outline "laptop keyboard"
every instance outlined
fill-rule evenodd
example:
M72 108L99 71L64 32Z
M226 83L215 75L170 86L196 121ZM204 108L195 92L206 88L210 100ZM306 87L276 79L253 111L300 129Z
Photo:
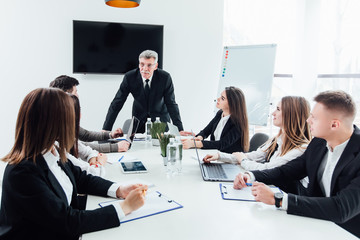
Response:
M209 178L217 178L226 179L227 177L227 176L224 171L221 165L217 164L204 164L206 167L207 171L209 175Z

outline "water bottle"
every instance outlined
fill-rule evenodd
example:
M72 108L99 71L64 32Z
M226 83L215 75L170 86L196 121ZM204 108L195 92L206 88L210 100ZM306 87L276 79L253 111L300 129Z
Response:
M181 141L181 137L180 136L176 136L175 139L175 144L177 145L176 158L176 168L178 173L181 173L182 169L182 162L183 146Z
M177 145L175 144L175 140L174 138L170 138L170 141L168 145L167 146L167 152L168 162L167 166L168 168L168 172L171 173L171 174L176 172L176 159Z
M155 123L161 123L160 118L161 117L156 117Z
M151 118L147 118L147 122L145 124L145 130L146 138L146 142L151 142L152 137L151 136L151 129L152 125Z

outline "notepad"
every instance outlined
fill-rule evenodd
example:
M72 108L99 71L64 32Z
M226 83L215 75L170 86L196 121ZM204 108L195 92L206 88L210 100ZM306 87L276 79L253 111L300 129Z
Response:
M248 201L254 201L255 203L255 199L251 192L251 187L246 187L242 189L238 190L233 188L233 184L223 184L221 183L219 184L220 188L221 195L224 200L229 200ZM281 192L281 190L277 187L270 187L271 189L274 193L279 192Z
M156 192L152 192L147 194L146 197L144 206L143 206L135 211L134 211L126 216L119 222L123 223L128 222L158 214L182 208L184 207L180 204L171 199L157 191ZM99 203L99 207L104 207L112 204L116 202L120 202L125 200L115 200L111 201L103 202Z

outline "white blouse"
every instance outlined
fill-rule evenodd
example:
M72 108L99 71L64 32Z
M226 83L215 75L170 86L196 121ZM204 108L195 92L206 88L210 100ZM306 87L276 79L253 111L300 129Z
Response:
M56 149L54 149L55 155L51 153L51 151L46 152L43 156L50 170L53 174L62 188L65 194L67 199L68 205L70 205L72 199L73 187L73 186L69 178L66 174L58 164L58 161L60 161L60 157Z
M241 163L241 167L248 171L255 170L260 170L269 169L281 166L298 157L302 155L305 151L308 145L309 144L304 144L299 148L295 148L286 153L285 155L281 156L282 150L281 150L283 142L282 141L281 136L276 139L278 145L277 149L271 157L267 163L266 158L266 149L271 145L271 140L263 146L258 148L256 151L245 153L246 157ZM219 152L219 160L225 162L237 164L238 162L235 156L227 153ZM304 187L307 187L309 181L307 176L300 181Z
M105 177L105 167L99 164L96 166L94 165L90 166L90 164L68 153L66 155L68 160L70 160L73 164L74 165L80 167L82 171L86 171L88 173L86 174L91 174L95 176Z
M283 165L292 160L302 155L307 148L307 144L302 145L301 148L296 148L291 150L283 156L280 156L282 152L281 148L283 143L281 137L279 137L276 139L278 147L268 162L266 162L266 150L271 143L271 141L264 145L265 146L260 147L255 151L245 153L247 159L246 159L241 162L241 166L246 170L261 170L268 169L276 167ZM238 162L235 156L231 154L219 152L219 160L224 162L233 163L238 163Z
M55 155L51 153L51 151L46 152L43 156L50 170L53 174L59 183L63 190L65 194L67 199L68 205L70 205L72 198L73 190L73 186L68 176L58 164L58 161L60 161L60 157L59 154L55 148L54 151ZM113 183L108 190L107 195L111 197L116 198L116 192L120 185L116 183ZM121 207L118 202L116 202L112 204L114 207L117 213L119 220L124 219L125 215Z
M221 135L224 128L226 124L230 117L230 113L229 115L225 116L222 115L222 116L214 132L215 141L221 140L220 139Z

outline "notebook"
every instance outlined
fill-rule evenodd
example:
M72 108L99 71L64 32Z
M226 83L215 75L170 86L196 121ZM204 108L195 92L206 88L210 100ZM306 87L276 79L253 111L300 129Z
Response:
M196 148L195 138L192 139L194 139L196 154L199 164L202 176L204 181L218 181L229 182L233 182L235 178L240 171L239 167L233 164L223 163L205 163L200 159L197 147Z
M178 209L183 208L183 206L160 193L161 192L155 191L153 192L148 192L145 199L145 205L140 208L125 216L126 217L119 222L123 223L128 222L147 217L159 214ZM99 207L104 207L112 204L115 202L120 202L125 200L113 200L111 201L103 202L99 203Z
M239 190L233 188L233 184L223 184L221 183L219 184L220 188L221 195L224 200L229 200L248 201L254 201L255 203L255 199L251 192L251 187L246 187ZM274 193L279 192L283 192L277 187L270 187L271 189Z

